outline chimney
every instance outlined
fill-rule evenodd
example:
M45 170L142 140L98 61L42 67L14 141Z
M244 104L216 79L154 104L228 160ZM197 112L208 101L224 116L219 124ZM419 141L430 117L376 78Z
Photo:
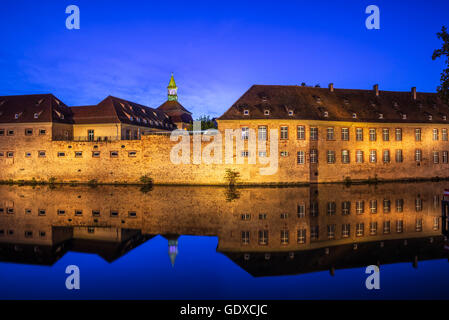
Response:
M416 87L412 87L411 91L413 100L416 100Z
M329 90L330 92L334 92L334 85L335 84L331 83L329 85Z
M379 88L378 84L375 84L373 87L373 91L374 91L376 96L379 96Z

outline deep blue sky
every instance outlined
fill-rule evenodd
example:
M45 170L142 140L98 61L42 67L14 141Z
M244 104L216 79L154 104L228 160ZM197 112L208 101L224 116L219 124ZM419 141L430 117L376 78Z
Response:
M435 35L443 25L449 26L449 0L405 1L379 0L311 1L293 0L249 1L147 1L129 0L47 1L2 0L0 4L0 95L40 93L53 93L68 105L96 104L109 94L154 107L165 101L170 72L174 71L179 90L180 102L197 116L203 114L220 115L253 84L320 84L325 87L331 81L338 88L370 88L378 82L381 90L408 90L415 85L419 91L436 91L444 61L431 61L432 51L442 45ZM78 4L81 14L81 30L67 30L65 26L65 7L71 4ZM365 26L365 8L371 4L379 5L381 13L381 30L367 30Z

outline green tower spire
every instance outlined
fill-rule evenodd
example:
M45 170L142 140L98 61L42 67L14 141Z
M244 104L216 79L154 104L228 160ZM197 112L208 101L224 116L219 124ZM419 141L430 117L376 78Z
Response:
M173 74L172 72L171 77L168 87L167 86L168 92L168 101L176 101L178 100L177 91L178 87L176 85Z

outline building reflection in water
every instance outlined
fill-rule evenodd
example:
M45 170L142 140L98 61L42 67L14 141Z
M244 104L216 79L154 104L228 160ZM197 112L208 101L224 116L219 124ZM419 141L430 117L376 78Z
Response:
M447 222L442 216L442 191L448 186L446 182L364 185L321 185L298 188L240 188L236 197L229 197L229 190L215 187L157 187L147 192L140 192L137 187L99 186L95 188L84 186L61 186L54 188L43 186L0 186L0 261L34 264L51 265L69 251L96 253L110 263L156 235L162 235L167 239L169 259L174 266L181 235L215 236L219 238L217 251L225 255L253 276L296 274L327 270L332 274L338 269L403 262L409 262L417 268L418 260L447 258Z

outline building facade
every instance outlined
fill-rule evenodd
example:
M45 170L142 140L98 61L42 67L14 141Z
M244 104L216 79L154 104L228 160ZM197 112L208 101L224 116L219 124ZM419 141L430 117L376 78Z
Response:
M108 97L96 106L68 107L51 95L0 97L0 181L34 180L83 183L94 180L100 183L138 183L142 176L150 176L156 184L228 184L227 173L230 169L238 174L240 184L303 184L329 182L344 182L449 178L448 153L449 149L447 116L449 109L434 93L404 92L379 91L378 85L371 90L355 90L327 88L315 88L299 86L253 86L217 120L219 133L225 136L228 129L233 131L235 144L241 143L242 148L232 147L232 162L195 160L193 151L208 152L225 154L227 146L223 143L214 149L211 145L215 138L204 133L196 142L188 134L190 155L181 164L173 161L172 152L179 144L180 138L170 139L170 132L176 128L185 129L192 119L189 112L177 102L177 87L172 76L168 89L168 101L155 109L114 97ZM250 148L248 136L251 129L267 147L266 151L259 152ZM273 174L262 175L260 170L267 167L261 158L277 158L277 167ZM180 113L188 118L179 122L175 115ZM271 152L271 142L275 142L279 150ZM276 142L271 136L272 129L277 133ZM254 164L250 160L252 153L256 153Z

